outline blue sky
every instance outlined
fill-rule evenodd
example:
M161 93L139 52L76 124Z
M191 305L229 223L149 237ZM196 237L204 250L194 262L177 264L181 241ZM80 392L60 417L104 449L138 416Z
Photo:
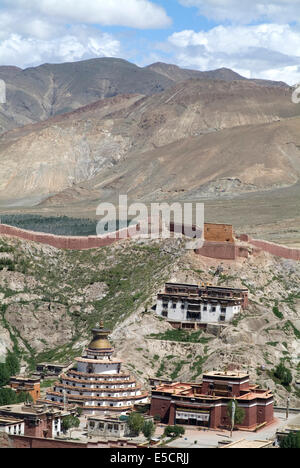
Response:
M224 67L230 68L245 76L285 81L294 84L300 82L300 1L296 0L80 0L0 0L0 65L15 65L24 68L48 62L55 63L80 60L97 57L120 57L142 66L158 61L173 63L183 67L201 70L209 70Z

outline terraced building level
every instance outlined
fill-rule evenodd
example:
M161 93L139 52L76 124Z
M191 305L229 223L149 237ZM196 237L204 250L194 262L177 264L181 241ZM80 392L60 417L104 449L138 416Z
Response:
M109 330L104 329L102 322L99 327L92 330L93 338L85 352L84 356L76 358L77 367L70 370L60 376L59 380L55 385L52 391L48 391L46 397L46 401L56 404L74 404L81 407L84 413L93 415L98 414L102 414L106 411L120 413L125 412L132 409L135 404L148 402L148 395L130 374L121 371L122 361L112 357L114 350L108 340Z

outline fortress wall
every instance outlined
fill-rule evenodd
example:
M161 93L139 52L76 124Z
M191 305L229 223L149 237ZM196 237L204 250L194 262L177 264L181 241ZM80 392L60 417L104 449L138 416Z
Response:
M237 250L235 245L230 243L218 242L209 242L205 241L203 247L199 249L195 250L195 253L203 256L213 258L227 260L235 260L237 255Z
M250 238L249 243L262 250L271 254L272 255L296 261L300 261L300 249L295 249L287 247L266 241L255 239L251 239Z
M5 235L14 237L51 246L58 249L83 250L104 247L108 246L120 240L135 237L142 233L141 227L137 226L122 229L122 230L101 237L95 236L79 237L81 236L60 236L44 233L28 231L11 226L0 224L0 235ZM235 245L232 226L227 225L205 224L205 241L203 247L194 251L197 254L211 258L233 260L239 257L247 258L249 254L248 248L244 246ZM253 239L245 233L238 237L240 241L247 242L256 248L253 251L253 255L257 255L261 250L269 253L272 255L296 261L300 261L300 249L294 249L263 240ZM171 224L170 227L171 232L183 233L183 226ZM208 240L212 238L215 239L229 239L229 241L217 240Z
M120 239L120 233L114 233L103 237L91 236L84 237L68 236L60 236L44 233L40 233L24 230L11 226L0 224L0 235L5 235L19 238L30 241L52 246L59 249L82 250L103 247L110 245ZM131 232L126 229L122 234L123 238L128 238Z

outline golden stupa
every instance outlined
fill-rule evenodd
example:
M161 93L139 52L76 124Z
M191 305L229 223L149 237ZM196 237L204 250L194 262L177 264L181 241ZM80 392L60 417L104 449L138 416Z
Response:
M110 330L104 329L104 325L102 321L101 321L98 328L94 328L92 331L93 335L93 338L91 342L88 347L88 349L106 352L111 352L114 350L113 349L108 339L108 335L112 332Z

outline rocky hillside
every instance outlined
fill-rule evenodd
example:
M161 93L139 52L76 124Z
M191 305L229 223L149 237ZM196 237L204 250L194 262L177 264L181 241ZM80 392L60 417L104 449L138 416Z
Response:
M206 191L206 184L223 189L221 180L225 178L237 179L236 191L249 191L295 184L299 177L299 106L291 103L291 90L287 87L267 87L245 80L229 82L217 81L189 80L154 96L126 95L103 100L71 113L6 133L0 138L0 199L7 204L22 200L27 205L56 195L71 189L76 194L79 186L87 191L81 198L95 198L93 190L97 190L98 196L107 199L120 190L131 193L135 200L142 195L150 200L172 198L182 191L187 196ZM69 192L66 199L51 199L51 203L67 203L72 196Z
M216 275L218 261L201 257L186 251L180 240L150 241L125 241L108 248L82 252L59 251L39 245L6 238L1 238L0 276L1 308L0 343L0 354L3 360L8 349L22 359L23 364L32 368L36 362L49 360L67 362L80 353L90 339L90 330L100 319L104 319L106 325L113 328L112 338L117 354L125 361L125 365L145 386L149 376L198 381L203 371L224 368L229 366L250 371L252 381L271 388L275 392L278 405L284 403L291 390L291 405L300 407L299 391L295 385L300 376L299 358L300 320L299 263L272 257L264 253L234 262L222 262L223 272ZM199 332L178 332L162 319L155 316L154 310L156 295L164 286L165 281L200 282L250 288L250 306L219 333L213 326L209 333ZM274 374L274 369L281 361L291 372L294 379L289 389L285 388Z
M150 96L170 88L174 83L192 78L200 79L232 81L246 79L231 70L223 69L206 72L182 69L177 66L159 63L142 68L122 59L112 58L99 58L89 60L58 64L47 64L23 70L17 67L9 66L0 66L0 78L6 82L7 88L7 104L0 107L0 134L8 130L28 124L43 121L53 116L68 112L102 99L129 93ZM281 87L282 83L259 80L264 84Z
M0 78L6 82L7 90L7 104L0 107L0 133L10 129L28 124L45 120L55 115L68 112L101 99L127 93L136 93L151 95L162 91L172 85L174 82L150 69L144 69L121 59L105 58L59 64L46 64L36 67L23 70L16 67L0 67Z
M215 80L228 81L247 80L246 78L231 70L227 68L223 68L215 70L209 71L200 71L183 68L172 64L168 64L161 62L157 62L146 67L146 68L156 72L166 77L175 82L184 81L190 79ZM268 86L286 86L286 83L267 80L251 79L250 81L263 85Z

